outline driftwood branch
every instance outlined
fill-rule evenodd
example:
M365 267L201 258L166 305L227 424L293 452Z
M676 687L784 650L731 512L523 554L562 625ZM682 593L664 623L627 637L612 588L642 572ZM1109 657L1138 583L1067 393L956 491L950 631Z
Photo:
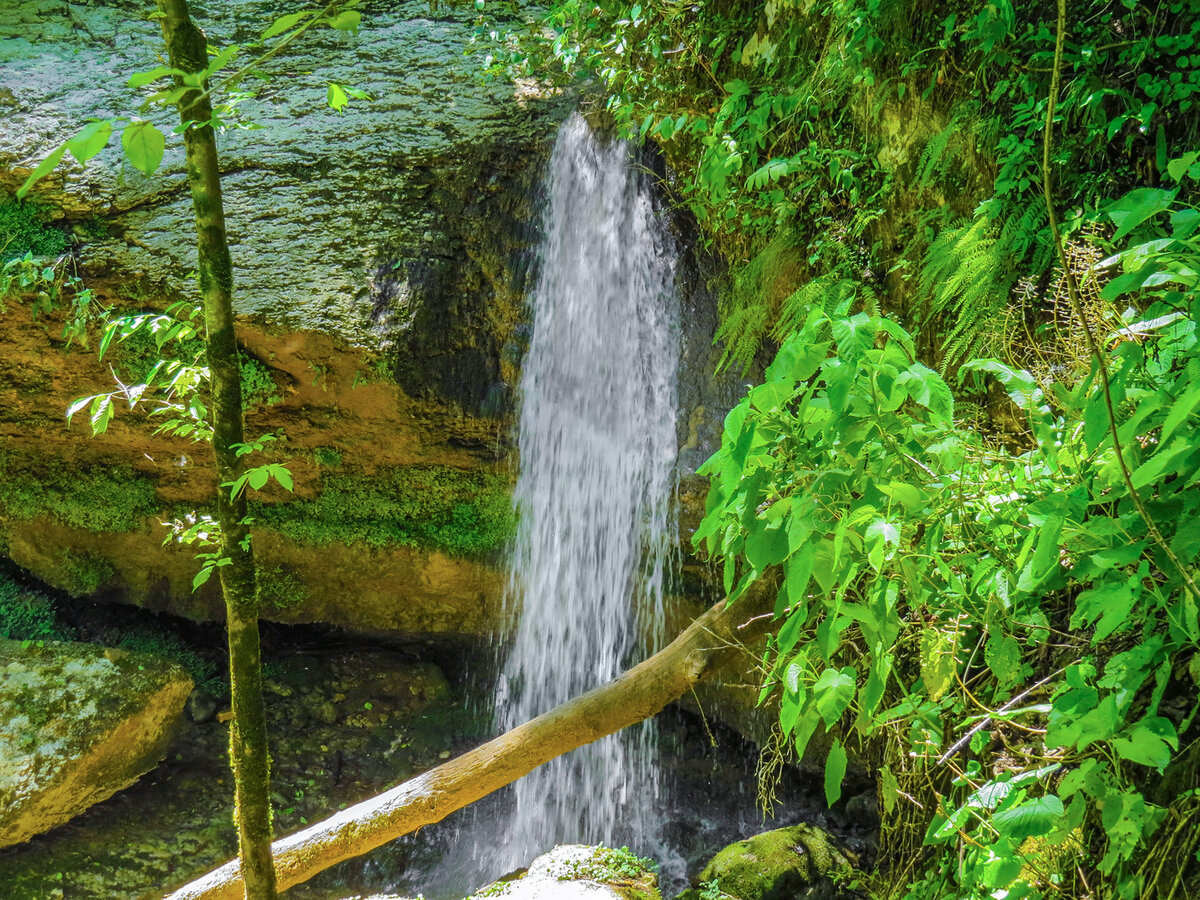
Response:
M279 890L299 884L338 862L365 853L393 839L435 822L511 783L555 757L651 717L744 650L744 643L762 635L770 626L771 616L762 616L765 588L731 606L723 600L699 617L666 648L604 685L572 700L456 758L304 830L274 842L272 851ZM171 894L166 900L242 900L244 884L236 859Z

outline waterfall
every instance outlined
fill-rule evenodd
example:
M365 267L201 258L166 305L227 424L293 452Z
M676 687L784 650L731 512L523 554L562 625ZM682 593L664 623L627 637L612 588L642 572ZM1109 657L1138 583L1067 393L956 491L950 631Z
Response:
M628 144L597 138L577 114L562 127L549 162L539 273L530 297L533 331L522 372L519 429L519 473L514 500L520 519L510 563L508 601L517 622L498 688L497 713L501 730L508 729L613 678L632 661L662 645L663 591L673 555L679 308L674 286L674 248L657 212L646 179L633 168ZM558 842L600 842L649 851L658 842L654 822L659 790L653 726L648 723L557 758L517 783L512 821L496 830L497 868L520 866Z

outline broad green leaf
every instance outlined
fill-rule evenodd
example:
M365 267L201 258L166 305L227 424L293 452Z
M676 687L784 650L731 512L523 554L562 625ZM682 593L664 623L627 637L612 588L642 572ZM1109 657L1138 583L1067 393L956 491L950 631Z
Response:
M35 182L48 174L59 164L67 149L67 145L65 144L55 149L37 165L18 190L16 195L18 199L23 199Z
M894 810L900 795L898 780L892 771L886 765L879 769L879 782L885 813L891 815Z
M339 13L329 21L329 26L337 30L356 32L361 22L361 13L353 10L348 10Z
M1130 624L1129 615L1138 598L1126 580L1107 580L1080 594L1076 599L1076 608L1071 618L1072 628L1085 627L1097 622L1092 642L1099 643L1124 626Z
M1118 227L1112 238L1115 241L1121 239L1139 225L1156 215L1169 209L1175 196L1173 191L1151 188L1140 188L1130 192L1104 210Z
M985 649L985 661L1003 690L1015 684L1022 674L1022 655L1020 646L1014 637L1008 634L1000 633L989 636Z
M1178 740L1174 728L1168 720L1160 717L1156 717L1138 722L1129 733L1113 740L1113 747L1121 758L1162 771L1170 763L1172 756L1172 747L1178 747Z
M105 147L112 132L112 124L108 121L90 122L77 134L67 142L67 148L80 164L87 162Z
M845 667L841 671L830 668L825 669L811 688L818 711L828 727L832 727L847 709L855 694L856 684L855 670L851 667Z
M943 631L936 623L929 623L921 633L920 647L921 673L927 695L934 701L939 700L949 689L953 683L957 667L952 636Z
M193 592L208 581L214 571L214 567L210 566L205 566L193 577Z
M184 74L179 70L165 66L158 66L152 70L136 73L128 79L127 85L132 88L138 88L144 86L160 79L168 75L179 74Z
M824 789L827 803L830 807L840 799L842 791L842 785L847 769L847 755L840 741L835 738L826 761L824 779Z
M290 492L293 490L294 484L292 476L289 470L285 467L281 465L276 464L271 467L271 472L280 485Z
M1003 836L1018 841L1047 834L1053 829L1064 812L1061 800L1052 793L1041 797L1027 800L1012 808L995 813L991 820L993 827Z
M161 132L149 121L139 121L127 125L122 134L122 144L127 158L132 165L147 176L152 175L162 161L165 147L165 139Z
M770 566L781 562L788 556L788 532L782 523L777 523L772 527L768 527L759 520L754 531L746 536L745 557L758 572L764 571Z
M255 490L263 489L270 477L270 471L268 466L262 466L250 470L246 473L247 481L250 487Z
M348 98L342 86L336 83L330 83L327 92L327 102L329 107L341 113L348 104Z
M316 10L308 10L282 16L275 20L262 34L261 39L265 41L294 27L305 19L310 17L315 14Z

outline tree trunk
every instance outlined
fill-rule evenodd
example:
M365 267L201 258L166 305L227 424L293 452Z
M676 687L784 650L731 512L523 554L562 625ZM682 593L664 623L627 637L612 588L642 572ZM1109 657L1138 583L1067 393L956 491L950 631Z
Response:
M219 569L227 616L232 712L230 750L235 787L237 828L243 881L247 900L274 900L277 896L271 854L270 768L264 704L262 700L256 571L249 539L244 496L231 497L228 487L217 487L217 516L221 530L221 553L231 561ZM218 160L210 101L197 89L184 94L178 104L182 123L198 122L184 132L187 177L192 194L198 237L198 271L207 335L207 355L211 374L213 442L220 485L235 483L244 468L235 446L243 442L240 372L233 317L231 261L227 242ZM201 72L208 62L206 38L190 19L187 0L157 0L171 67L187 72Z
M761 635L772 624L764 589L730 607L723 601L706 612L664 649L609 683L572 700L436 768L275 843L273 849L278 883L282 890L305 881L324 869L430 824L512 782L555 757L652 716L733 657L745 652L744 643ZM168 896L167 900L238 900L243 882L236 862L230 862Z

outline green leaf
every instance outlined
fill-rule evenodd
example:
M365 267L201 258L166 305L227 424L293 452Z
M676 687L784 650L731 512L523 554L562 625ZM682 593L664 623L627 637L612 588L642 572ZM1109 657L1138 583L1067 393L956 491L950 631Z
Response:
M841 671L830 668L824 670L813 686L812 691L818 711L828 727L832 727L847 709L854 696L856 687L856 671L851 667L845 667Z
M746 558L757 571L763 572L770 566L783 561L788 556L788 533L782 522L775 523L773 527L768 527L760 521L756 521L754 530L746 537L745 552Z
M168 75L177 74L183 74L180 70L165 66L160 66L151 70L143 72L136 73L128 79L127 85L132 88L138 88L144 86L160 79Z
M921 632L920 651L921 673L926 692L932 700L937 701L943 696L953 683L957 667L951 636L944 632L938 623L931 623Z
M355 11L350 10L341 12L330 20L329 26L337 30L356 32L361 22L361 13Z
M67 142L67 148L71 153L81 164L86 162L100 152L106 145L112 133L112 124L108 121L90 122L77 134Z
M1060 799L1052 793L1043 797L1027 800L1012 808L995 813L992 818L992 825L1001 835L1015 841L1020 841L1030 837L1038 837L1049 833L1064 813L1064 808Z
M1113 747L1119 756L1132 762L1154 768L1161 772L1170 762L1172 757L1172 747L1178 747L1178 740L1174 728L1169 721L1161 717L1145 718L1136 724L1128 734L1113 740Z
M1022 654L1019 643L1009 634L999 633L989 636L984 653L986 663L995 676L1002 689L1014 685L1021 675Z
M1100 583L1076 597L1076 608L1071 618L1072 628L1085 627L1098 620L1092 641L1097 644L1130 623L1129 615L1138 598L1126 580L1109 580Z
M310 17L315 14L316 10L309 10L285 15L275 20L273 24L266 29L262 34L261 39L265 41L292 28L305 19Z
M290 472L287 468L281 465L275 464L271 468L272 473L279 484L290 492L293 491L294 482Z
M246 474L247 480L250 487L255 490L263 489L270 477L270 471L268 466L262 466L249 470Z
M824 777L824 789L827 803L830 807L840 799L842 791L842 785L847 769L847 755L840 741L835 738L826 761Z
M132 165L147 176L152 175L162 161L165 147L165 139L161 132L149 121L139 121L126 126L122 134L122 144L127 158Z
M1104 210L1118 227L1112 238L1115 241L1121 239L1142 223L1158 214L1169 210L1175 196L1173 191L1151 188L1139 188L1128 193L1119 200Z
M329 107L340 113L344 110L348 103L348 98L346 93L340 84L334 83L330 83L327 92L327 103Z
M206 565L194 576L192 585L194 591L208 581L216 567Z
M17 199L23 199L35 182L48 174L59 164L67 149L67 145L65 144L54 150L36 166L17 192Z
M882 796L885 814L891 815L895 807L900 795L898 779L887 766L882 766L879 771L880 792Z

